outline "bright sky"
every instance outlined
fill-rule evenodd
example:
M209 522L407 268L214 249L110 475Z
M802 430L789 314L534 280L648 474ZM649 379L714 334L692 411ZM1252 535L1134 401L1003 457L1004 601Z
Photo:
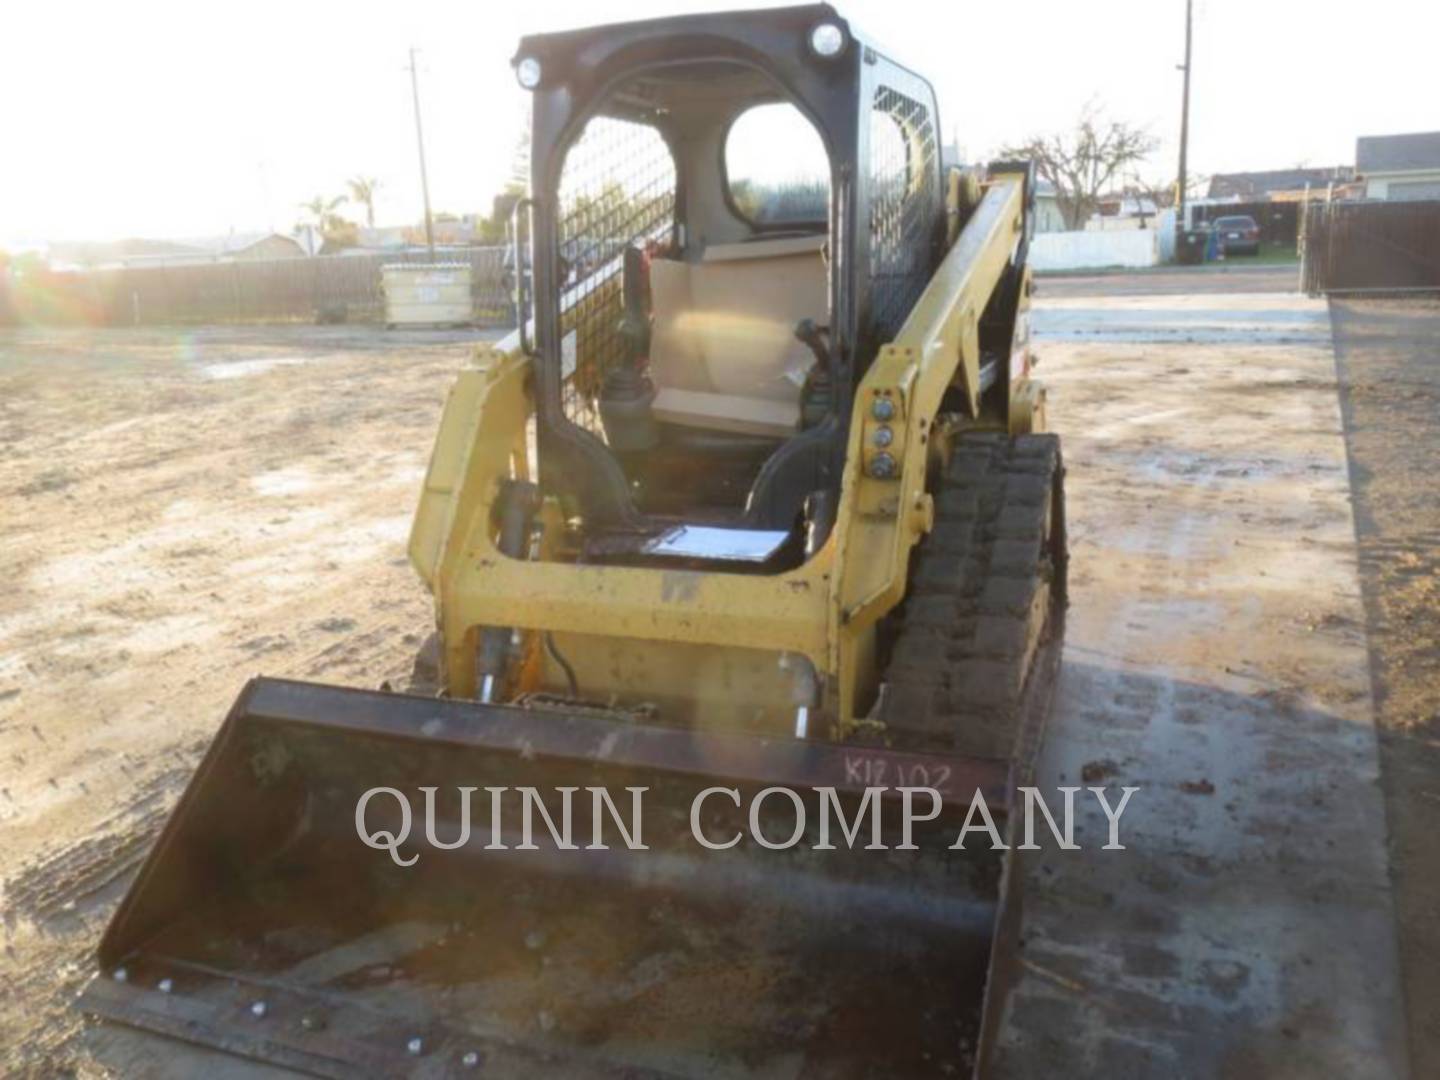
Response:
M722 0L571 0L369 3L316 0L214 4L169 0L21 3L6 4L0 63L0 246L16 249L61 240L188 236L293 226L305 198L342 193L345 179L360 172L381 178L378 220L389 225L419 220L420 197L406 59L410 44L421 49L421 87L433 207L454 213L483 212L507 175L525 101L507 64L520 34L730 5ZM1199 173L1350 163L1357 135L1440 129L1433 46L1440 37L1440 7L1429 0L1369 0L1361 6L1300 0L1197 0L1190 167ZM856 0L839 6L849 18L936 84L944 131L974 160L1008 140L1064 128L1092 96L1114 117L1149 126L1165 140L1150 173L1158 181L1174 177L1184 0L947 0Z

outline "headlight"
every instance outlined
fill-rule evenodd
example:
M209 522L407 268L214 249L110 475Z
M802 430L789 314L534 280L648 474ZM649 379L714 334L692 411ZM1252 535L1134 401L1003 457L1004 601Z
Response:
M894 418L895 412L894 402L888 397L878 397L873 401L871 412L875 420L882 422L887 422Z
M870 475L876 479L887 480L892 478L896 475L897 465L895 458L888 452L882 451L875 454L870 461Z
M828 59L836 57L842 53L846 44L846 38L842 29L833 23L823 22L811 29L808 40L810 48L817 56Z
M538 87L541 81L543 72L542 66L539 60L532 57L526 57L519 60L516 66L516 76L519 83L525 90L533 90Z
M875 446L881 448L887 448L893 443L893 430L888 426L881 426L875 430L872 437L872 441Z

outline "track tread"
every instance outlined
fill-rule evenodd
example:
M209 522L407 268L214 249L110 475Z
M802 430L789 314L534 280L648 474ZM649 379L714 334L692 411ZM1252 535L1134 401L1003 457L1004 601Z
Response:
M1023 730L1036 660L1043 646L1056 643L1063 626L1065 571L1063 504L1059 492L1063 469L1057 436L970 432L958 436L936 498L936 525L919 549L909 597L898 613L894 644L885 675L886 688L881 717L891 744L1013 760L1024 774L1032 764L1036 741Z

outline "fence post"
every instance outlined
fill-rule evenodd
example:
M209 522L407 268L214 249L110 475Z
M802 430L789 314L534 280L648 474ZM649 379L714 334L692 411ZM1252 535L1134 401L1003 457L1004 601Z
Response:
M1305 200L1302 204L1302 211L1298 225L1297 238L1299 261L1299 290L1306 295L1312 295L1307 270L1307 265L1309 245L1309 186L1307 182L1305 193Z

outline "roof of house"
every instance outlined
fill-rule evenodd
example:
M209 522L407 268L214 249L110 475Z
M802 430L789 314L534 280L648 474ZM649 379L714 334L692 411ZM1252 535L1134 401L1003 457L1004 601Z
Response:
M390 226L372 227L360 226L357 231L358 246L362 248L404 248L407 244L407 236L412 230L412 226Z
M155 264L217 260L240 253L258 244L277 237L294 245L298 253L304 253L304 248L293 238L278 233L254 232L173 241L133 238L110 242L57 243L49 246L49 258L52 264L62 266L97 267Z
M276 232L234 232L222 235L182 240L180 243L203 252L219 255L236 254L244 251L270 239L275 238L301 246L295 238Z
M1307 184L1313 187L1323 187L1332 182L1344 182L1352 179L1354 170L1349 165L1319 168L1298 168L1226 174L1216 174L1211 177L1207 197L1220 198L1259 199L1273 192L1303 190Z
M1362 173L1440 169L1440 131L1391 135L1358 137L1356 145L1356 167Z
M1097 201L1097 210L1100 216L1107 217L1120 216L1124 217L1151 216L1158 213L1158 207L1155 199L1149 196L1125 192L1102 194Z
M190 255L195 253L194 247L179 242L138 238L131 238L112 242L60 242L49 245L48 257L52 264L73 264L80 265L117 263L130 259Z

